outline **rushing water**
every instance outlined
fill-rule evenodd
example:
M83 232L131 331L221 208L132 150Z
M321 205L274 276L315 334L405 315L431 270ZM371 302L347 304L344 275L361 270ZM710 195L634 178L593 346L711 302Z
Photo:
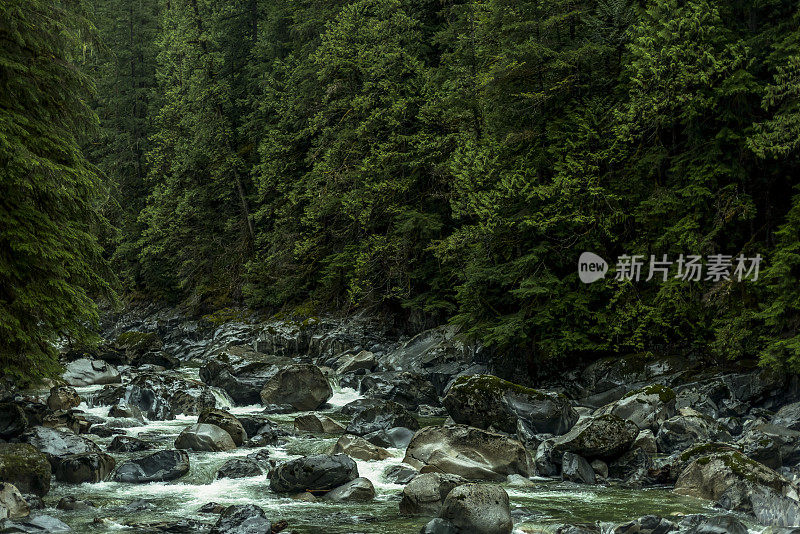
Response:
M393 448L391 458L381 461L357 461L359 474L371 480L377 490L374 502L359 504L297 501L271 492L266 475L237 479L215 479L216 470L228 459L252 454L258 449L240 448L232 451L211 453L190 452L191 471L178 481L138 485L113 482L73 485L54 482L51 492L45 499L48 506L54 506L63 496L72 495L81 500L93 501L95 508L71 511L49 509L47 513L58 517L78 532L97 532L106 529L132 530L128 525L190 519L214 522L217 516L196 512L203 505L212 501L224 505L249 503L260 505L272 521L284 519L289 523L288 531L307 533L365 533L386 534L418 532L428 519L399 516L398 505L403 486L387 482L381 474L390 466L401 463L404 451ZM516 522L515 533L547 532L564 523L596 522L619 523L649 514L668 517L691 513L719 514L706 502L676 495L667 489L626 489L565 483L535 478L529 486L506 484ZM159 448L169 448L182 429L196 421L196 416L181 416L171 421L152 421L145 424L132 420L116 421L128 435L145 437ZM271 458L279 460L312 453L329 452L338 436L299 435L288 439L284 445L267 448ZM340 407L360 397L356 390L336 388L325 413L341 420L337 412ZM98 386L76 388L84 401L79 408L89 414L107 419L108 407L92 407L91 399ZM224 392L216 392L218 403L237 415L262 413L262 406L233 407ZM290 430L297 414L269 416L274 421ZM137 499L148 501L153 506L145 510L126 510L125 505ZM130 457L140 456L147 453L114 453L118 464ZM104 449L112 439L88 435ZM182 374L196 379L197 369L187 369ZM103 518L102 525L95 522L95 518Z

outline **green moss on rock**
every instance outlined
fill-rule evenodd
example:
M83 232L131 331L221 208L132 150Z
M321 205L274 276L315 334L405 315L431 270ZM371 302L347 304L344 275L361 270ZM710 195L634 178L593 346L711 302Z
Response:
M0 444L0 481L14 484L22 493L33 493L40 496L46 495L50 490L51 467L47 457L30 444L16 443Z
M657 395L663 404L670 403L676 399L676 394L671 388L658 384L653 384L640 389L629 392L622 398L628 398L638 394L653 395Z
M161 339L154 333L152 333L133 331L120 334L117 338L116 345L121 348L137 351L141 351L161 346Z

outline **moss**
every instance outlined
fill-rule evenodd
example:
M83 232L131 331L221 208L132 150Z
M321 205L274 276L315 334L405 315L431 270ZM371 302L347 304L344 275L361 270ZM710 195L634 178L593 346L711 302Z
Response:
M457 378L452 387L454 389L464 388L475 392L492 395L499 399L502 394L510 392L522 395L526 395L539 400L544 400L550 397L538 390L519 385L492 375L465 375Z
M235 322L246 322L249 318L247 314L243 310L228 307L226 308L222 308L210 314L205 315L201 318L216 326L219 326L226 323Z
M706 443L694 446L682 452L679 457L682 463L688 462L694 457L701 456L705 456L717 453L731 452L735 450L728 444L717 442L712 442L710 443Z
M45 455L29 444L0 444L0 481L12 483L19 487L23 492L28 491L41 495L46 494L49 489L49 485L51 473L51 466ZM41 487L36 487L36 480L41 481Z
M640 394L651 395L658 395L661 402L666 404L676 400L676 395L671 388L658 384L654 384L628 393L622 398L628 398L632 396Z
M154 333L131 331L120 334L117 338L116 345L120 347L135 350L147 349L161 344L160 338Z

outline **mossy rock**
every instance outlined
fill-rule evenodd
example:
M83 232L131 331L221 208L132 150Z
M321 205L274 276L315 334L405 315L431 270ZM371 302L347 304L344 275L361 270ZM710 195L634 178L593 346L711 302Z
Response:
M117 338L115 344L119 348L138 353L160 349L162 345L162 341L155 333L131 331L120 334Z
M40 496L46 495L50 490L51 466L46 455L29 444L19 443L0 444L0 481L13 484L23 493L33 493Z
M685 450L679 455L679 460L684 464L701 457L717 453L740 452L734 447L729 444L718 442L710 442L696 445Z
M662 403L666 404L676 400L676 394L672 389L666 386L658 384L653 384L630 392L623 396L623 398L628 398L639 394L650 395L657 395Z

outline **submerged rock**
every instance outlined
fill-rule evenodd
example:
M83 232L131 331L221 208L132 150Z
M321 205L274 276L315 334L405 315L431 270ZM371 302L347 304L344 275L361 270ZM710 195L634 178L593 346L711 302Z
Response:
M325 492L358 478L358 469L356 463L348 456L344 454L327 455L322 454L303 457L278 464L271 473L270 487L273 491L284 493L306 491L314 491Z
M51 480L51 466L46 455L30 444L18 443L1 443L0 448L0 481L10 483L17 487L23 493L32 493L40 497L45 495L49 492Z
M310 364L294 364L281 369L264 384L260 394L261 402L265 405L286 403L292 405L296 410L308 411L317 409L329 400L333 393L330 384L318 367Z
M511 534L513 527L508 495L502 487L491 484L474 484L468 483L457 487L450 491L444 501L440 516L455 526L458 532L467 532L477 534Z
M236 445L228 432L218 426L211 424L197 424L186 427L175 440L175 447L178 449L190 449L196 451L204 451L213 452L229 450L236 448Z
M185 450L165 450L156 452L142 458L126 461L119 466L112 477L114 481L132 483L144 483L168 481L177 479L189 472L189 457Z
M467 480L457 475L440 473L424 473L416 476L404 487L399 505L400 513L406 515L421 515L436 516L440 512L446 496L458 485L465 484Z

